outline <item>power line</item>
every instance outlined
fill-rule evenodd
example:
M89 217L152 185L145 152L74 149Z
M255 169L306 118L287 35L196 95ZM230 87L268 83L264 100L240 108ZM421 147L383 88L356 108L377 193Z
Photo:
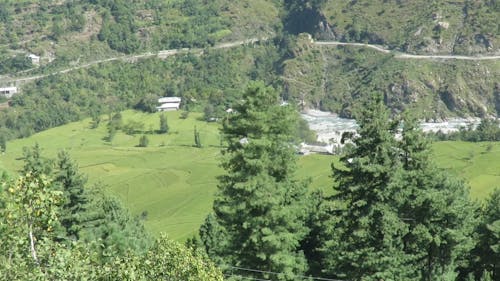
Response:
M248 277L243 276L234 274L224 274L225 277L236 277L244 279L252 280L257 281L272 281L268 279L262 279L258 278Z
M229 268L245 271L252 272L260 273L264 273L276 275L281 274L281 273L269 271L260 270L256 269L252 269L239 267L233 266L229 266ZM295 275L295 277L307 279L310 279L324 281L344 281L346 280L335 279L319 277L307 276Z

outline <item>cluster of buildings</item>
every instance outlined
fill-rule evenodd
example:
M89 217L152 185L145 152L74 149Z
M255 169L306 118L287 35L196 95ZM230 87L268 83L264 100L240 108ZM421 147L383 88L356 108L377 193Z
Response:
M9 86L5 87L0 87L0 97L10 98L14 95L18 93L19 93L19 89L17 87L13 86ZM32 64L37 66L40 65L40 56L38 56L34 54L30 54L25 57L29 58L31 60Z

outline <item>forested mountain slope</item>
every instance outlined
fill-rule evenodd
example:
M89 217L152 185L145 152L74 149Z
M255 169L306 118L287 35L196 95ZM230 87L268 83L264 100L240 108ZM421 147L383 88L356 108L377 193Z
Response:
M229 1L225 0L207 1L190 0L182 1L162 1L79 0L75 1L0 1L0 48L3 59L27 53L32 53L42 56L42 64L53 61L60 64L77 63L109 56L117 53L132 53L144 51L193 47L206 47L222 41L231 41L260 36L271 36L274 32L275 26L279 24L278 6L271 1L260 0L254 1ZM21 69L15 66L10 68L0 68L0 74L11 73Z
M9 102L12 109L1 113L0 131L7 132L7 138L18 137L94 114L142 105L164 95L180 95L187 101L197 101L187 107L196 110L205 110L216 115L230 106L249 80L261 79L279 88L283 98L310 107L333 111L349 117L359 98L375 91L384 92L386 104L396 113L409 106L418 108L430 118L444 118L450 116L496 116L500 108L499 60L483 61L427 60L401 60L392 54L353 46L320 46L312 43L302 32L310 33L315 41L327 40L376 44L391 51L425 55L498 56L500 4L496 0L484 1L463 0L451 1L431 1L359 0L355 1L321 0L282 1L276 0L213 0L144 1L106 0L45 1L25 0L20 1L0 1L0 86L10 86L13 80L28 77L46 77L20 86L23 94ZM254 38L267 39L255 45L213 51L213 46ZM154 56L162 50L182 50L179 54L160 63ZM136 54L151 54L152 59L108 60ZM27 57L28 53L41 56L40 65L33 64ZM83 65L98 61L104 62L87 69L78 69ZM32 112L34 104L41 110Z

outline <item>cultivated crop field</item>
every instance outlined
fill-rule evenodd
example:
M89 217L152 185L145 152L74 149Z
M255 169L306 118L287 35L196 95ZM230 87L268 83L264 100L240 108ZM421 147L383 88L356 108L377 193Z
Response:
M173 239L184 240L195 234L199 225L210 210L217 183L216 176L221 174L222 170L218 165L220 158L220 138L217 123L208 123L201 120L201 114L192 113L185 119L180 118L181 112L166 112L169 128L169 134L155 134L159 127L159 113L147 114L126 110L122 114L125 125L129 119L144 123L144 132L134 135L127 135L120 131L111 142L105 142L107 117L103 117L101 124L95 129L90 129L90 119L73 123L36 134L29 138L8 142L6 154L0 156L0 169L9 171L14 177L22 165L22 148L37 143L42 147L44 156L55 158L58 150L66 149L79 164L81 171L89 176L89 184L104 184L110 192L119 196L135 215L143 215L146 227L155 234L165 232ZM436 160L440 167L448 169L454 174L465 178L472 186L471 195L476 198L483 198L496 186L500 186L500 149L500 143L482 143L440 142L433 145ZM330 192L332 184L330 164L339 160L335 156L311 155L299 158L297 178L311 179L311 188ZM194 147L194 129L195 125L200 134L202 148ZM137 147L140 138L144 133L149 140L148 148Z

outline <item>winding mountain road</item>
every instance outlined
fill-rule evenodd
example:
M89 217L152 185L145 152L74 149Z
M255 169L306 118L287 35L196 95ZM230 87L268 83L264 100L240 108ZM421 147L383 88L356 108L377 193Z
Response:
M94 61L46 74L42 74L24 77L12 77L0 78L0 83L5 84L22 83L36 80L53 75L62 74L76 70L90 67L98 64L120 60L123 61L134 61L138 59L153 57L157 57L160 59L165 59L171 56L186 53L191 53L202 54L204 49L194 48L184 48L182 49L176 49L162 50L155 53L149 52L138 54L118 56ZM393 54L395 59L414 59L437 60L467 60L472 61L495 60L500 60L500 55L482 56L445 55L419 55L404 53L397 51L387 49L379 45L360 43L351 43L335 41L314 41L313 44L317 46L348 46L370 48L382 53L389 54ZM253 38L231 42L217 44L209 49L220 49L236 47L247 44L253 44L262 41L268 41L267 37L262 38Z
M153 57L157 57L160 59L165 59L168 57L184 53L189 53L202 54L204 49L196 48L184 48L182 49L176 49L162 50L155 53L149 52L138 54L118 56L105 59L97 60L76 66L57 71L47 74L43 74L24 77L19 77L0 79L0 83L4 84L22 83L41 79L52 75L63 74L76 70L90 67L98 64L120 60L123 61L134 61L138 59ZM223 49L236 47L247 44L252 44L263 41L268 41L267 37L261 38L253 38L231 42L217 44L209 49Z
M419 55L404 53L398 51L392 50L387 49L382 46L378 45L361 43L352 43L333 41L314 41L313 44L319 46L350 46L370 48L383 53L388 54L394 54L394 58L399 59L419 59L432 60L436 59L447 60L467 60L472 61L495 60L500 60L500 55L476 56L452 55Z

